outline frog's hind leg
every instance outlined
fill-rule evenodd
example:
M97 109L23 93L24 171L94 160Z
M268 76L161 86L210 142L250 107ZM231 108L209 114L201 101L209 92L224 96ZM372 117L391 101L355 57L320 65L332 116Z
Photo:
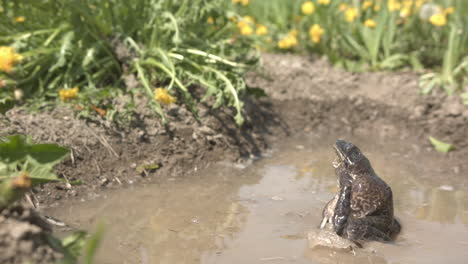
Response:
M363 218L350 220L347 224L343 234L349 239L353 241L364 241L368 240L385 242L389 242L392 240L390 236L378 228L380 224L375 225L376 221L378 224L378 217L372 216Z

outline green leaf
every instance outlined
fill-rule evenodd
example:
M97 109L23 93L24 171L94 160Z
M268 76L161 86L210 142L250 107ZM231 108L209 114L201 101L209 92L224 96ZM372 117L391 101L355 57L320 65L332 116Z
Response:
M463 100L463 104L468 105L468 92L464 93L461 95L461 96Z
M84 263L87 264L92 264L97 251L99 245L102 239L104 231L104 226L102 223L97 226L97 229L95 233L88 238L85 244L84 249Z
M14 106L14 101L8 98L1 98L0 101L0 114L4 114Z
M435 148L438 151L444 153L446 153L450 151L455 149L455 147L451 144L443 142L434 138L430 136L429 135L429 139L431 143Z
M44 164L54 165L62 161L68 154L69 150L63 147L53 144L36 144L29 147L28 151L28 155L30 156L38 162Z
M27 153L27 149L25 141L25 137L21 135L15 135L7 138L7 141L0 143L0 162L12 163L20 160L24 159Z
M27 156L33 159L37 162L41 164L53 166L63 160L67 155L69 151L67 149L54 144L29 144L25 136L20 135L9 136L7 141L0 143L0 161L8 163L13 163L22 160L24 161Z
M146 171L148 171L148 172L156 170L160 168L160 165L156 164L141 164L143 165L139 165L136 169L137 172L141 174L142 173Z

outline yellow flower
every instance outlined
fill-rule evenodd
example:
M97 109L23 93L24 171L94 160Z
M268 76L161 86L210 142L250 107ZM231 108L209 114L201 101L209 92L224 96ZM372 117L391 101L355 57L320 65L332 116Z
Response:
M391 12L397 10L399 10L401 7L401 2L397 0L388 0L387 7L388 5L388 10Z
M252 24L256 23L255 22L254 18L253 18L250 16L244 16L243 19L249 23Z
M455 11L454 7L449 7L445 9L444 12L445 15L449 14L453 14Z
M290 34L288 34L288 35L279 41L278 42L278 47L281 49L288 49L297 45L297 39L294 35Z
M405 7L401 9L400 12L400 17L404 18L408 17L411 13L411 9L407 7Z
M71 100L72 99L76 99L78 96L79 88L77 87L73 87L75 88L67 89L63 89L59 90L59 98L63 101Z
M232 3L237 4L239 3L243 5L244 6L248 5L249 4L249 0L232 0Z
M324 34L324 30L320 25L316 24L312 25L309 30L309 35L312 40L313 43L319 43L322 35Z
M363 2L362 5L362 10L366 10L372 6L373 5L372 1L368 0L367 0Z
M214 18L210 16L209 18L208 16L207 23L210 24L214 24Z
M353 7L349 7L351 8L346 9L345 14L345 20L348 22L353 22L356 18L358 16L358 12L357 8Z
M12 71L14 65L18 62L23 58L20 54L16 53L14 49L11 47L4 46L0 46L0 71L3 71L8 73Z
M318 0L318 4L325 5L326 5L330 4L331 0Z
M20 23L25 21L25 17L23 16L19 16L15 18L15 22L16 22Z
M242 31L243 28L249 27L251 28L254 24L254 19L252 17L248 16L244 16L237 24L238 28ZM248 30L247 28L246 30Z
M348 5L345 3L341 3L338 8L340 10L338 11L343 11L347 9Z
M173 103L176 102L176 98L170 95L166 89L162 88L156 88L155 90L155 94L154 99L159 102L163 104L168 105Z
M415 4L416 8L420 8L424 3L425 2L427 1L425 0L416 0Z
M266 26L259 24L256 27L256 35L262 36L260 35L266 35L268 32L268 28Z
M302 4L301 9L303 14L308 15L314 13L315 9L315 6L313 2L311 1L307 1Z
M243 35L251 35L253 32L253 30L251 26L247 24L245 25L240 28L240 33Z
M293 35L289 35L287 38L287 40L291 46L292 47L297 46L298 42L297 39L298 38Z
M441 27L447 24L447 20L445 15L443 14L435 14L431 16L429 20L432 24L436 26Z
M288 33L290 36L297 37L298 33L297 29L293 29Z
M374 28L376 27L376 23L375 20L371 19L367 19L364 23L365 26L370 28Z
M407 8L409 9L413 6L414 2L414 0L403 0L403 3L402 1L403 8Z
M374 4L374 11L376 11L376 12L380 10L381 6L380 4L376 4L375 6Z

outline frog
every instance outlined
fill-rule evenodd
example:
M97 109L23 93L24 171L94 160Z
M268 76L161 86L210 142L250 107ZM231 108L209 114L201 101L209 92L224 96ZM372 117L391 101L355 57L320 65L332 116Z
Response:
M333 146L337 157L333 163L338 181L339 192L326 204L322 212L322 220L319 227L322 229L328 226L338 235L354 242L359 246L364 241L392 242L401 230L401 225L398 220L394 218L393 198L393 194L390 186L377 175L368 159L357 146L344 140L338 139Z

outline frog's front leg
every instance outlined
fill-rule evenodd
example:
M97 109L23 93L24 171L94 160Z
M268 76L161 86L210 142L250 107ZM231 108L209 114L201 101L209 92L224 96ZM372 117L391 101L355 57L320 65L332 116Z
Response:
M350 206L351 196L351 186L349 185L345 185L341 187L339 194L338 200L334 211L333 222L334 229L337 234L341 236L342 234L348 219L351 210Z

